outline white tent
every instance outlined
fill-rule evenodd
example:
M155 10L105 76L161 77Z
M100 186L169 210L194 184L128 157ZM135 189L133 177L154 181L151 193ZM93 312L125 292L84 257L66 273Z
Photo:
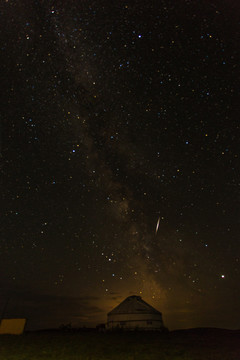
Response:
M108 330L120 329L129 330L137 330L135 329L144 330L158 330L163 331L164 327L162 319L162 314L157 310L147 303L139 296L134 295L128 297L115 308L110 312L108 313L107 326Z
M13 319L2 319L0 325L0 334L8 334L19 335L23 333L26 323L26 319L22 318L17 318Z

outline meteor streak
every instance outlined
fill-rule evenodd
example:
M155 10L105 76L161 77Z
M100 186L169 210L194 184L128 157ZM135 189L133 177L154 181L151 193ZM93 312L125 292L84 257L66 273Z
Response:
M157 234L159 227L160 221L160 217L159 217L157 222L156 229L155 233Z

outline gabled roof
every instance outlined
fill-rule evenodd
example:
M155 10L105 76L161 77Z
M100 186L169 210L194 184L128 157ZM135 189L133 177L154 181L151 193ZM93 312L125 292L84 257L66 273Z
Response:
M128 297L116 307L111 311L107 314L109 315L118 314L161 314L158 310L154 309L151 305L147 304L140 296L133 295Z

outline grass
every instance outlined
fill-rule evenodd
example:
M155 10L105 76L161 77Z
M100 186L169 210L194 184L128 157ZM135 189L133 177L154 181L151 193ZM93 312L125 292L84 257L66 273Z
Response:
M194 330L186 330L171 332L166 334L156 333L108 333L86 332L65 333L56 331L28 333L20 336L0 335L0 360L108 360L112 359L117 360L198 360L202 359L207 360L240 360L240 332L227 330L213 329L196 329Z

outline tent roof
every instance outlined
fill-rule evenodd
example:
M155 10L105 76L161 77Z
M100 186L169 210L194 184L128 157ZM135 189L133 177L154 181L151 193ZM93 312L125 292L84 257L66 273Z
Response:
M116 307L111 311L107 314L109 315L120 314L161 314L158 310L154 309L151 305L147 304L140 296L133 295L128 297Z

